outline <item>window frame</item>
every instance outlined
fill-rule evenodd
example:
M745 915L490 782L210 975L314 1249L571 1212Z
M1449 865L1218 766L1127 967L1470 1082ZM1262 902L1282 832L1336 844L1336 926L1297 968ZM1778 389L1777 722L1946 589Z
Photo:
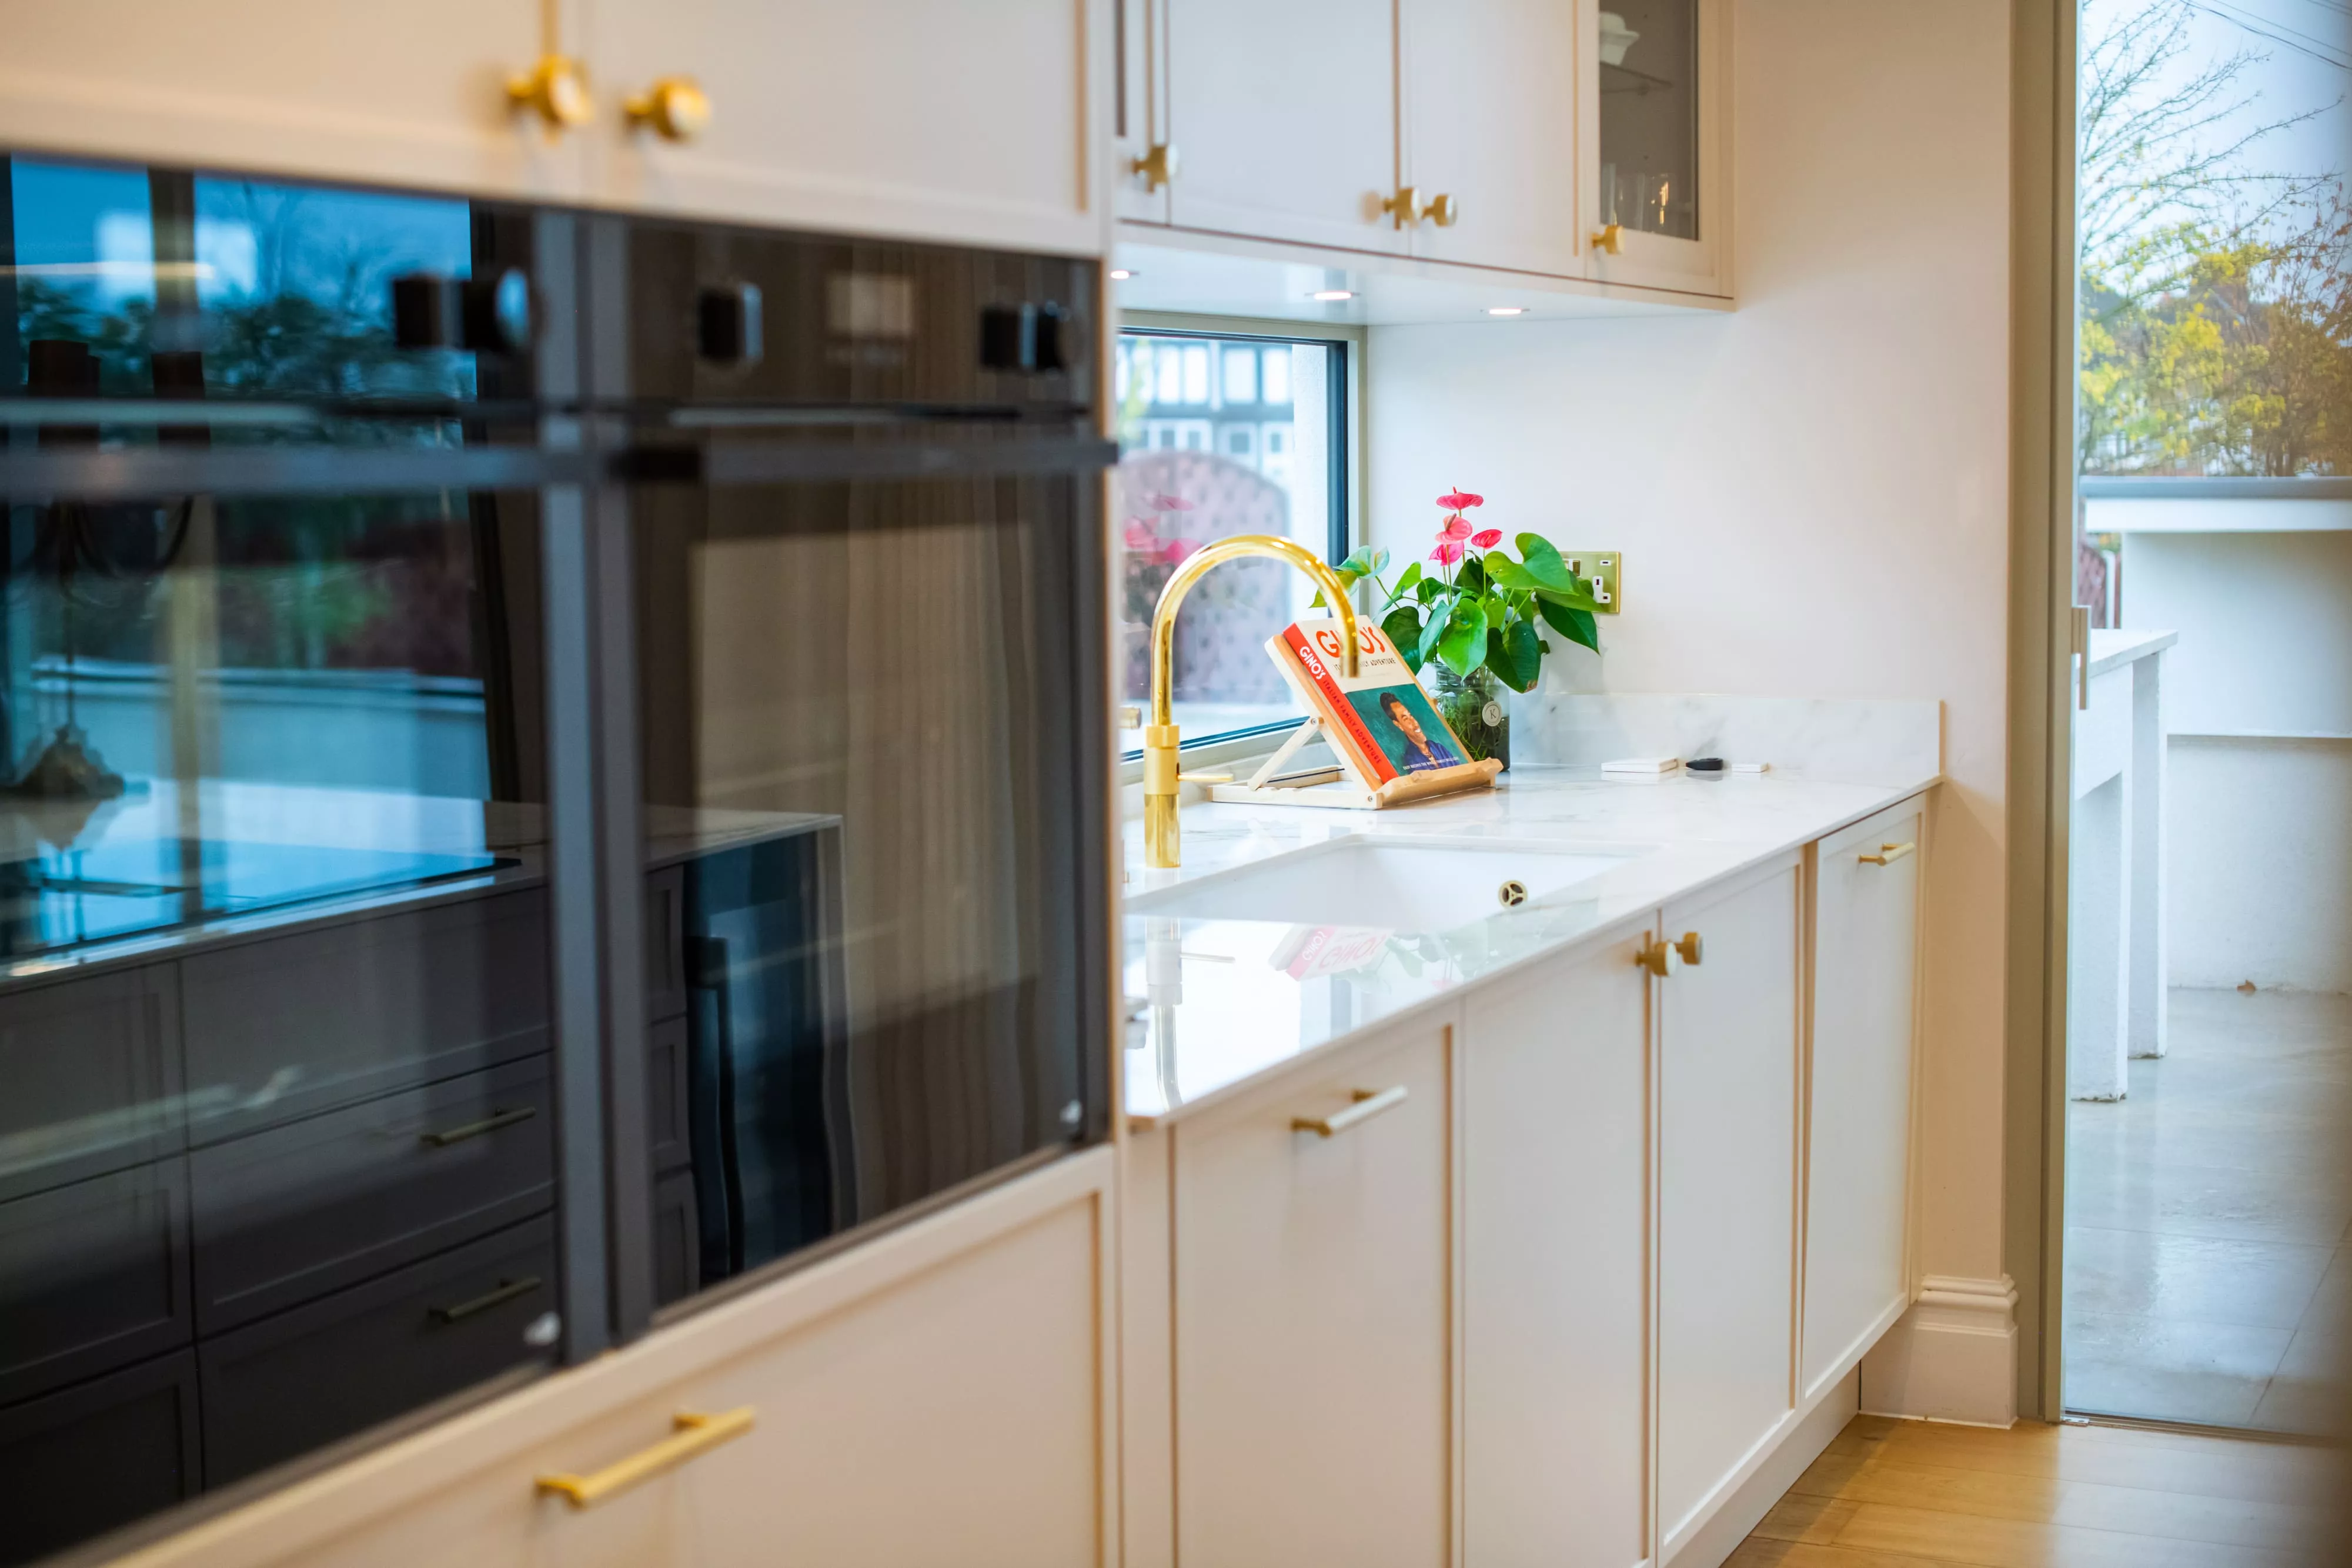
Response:
M1121 311L1115 321L1113 337L1192 338L1213 341L1246 339L1265 342L1322 346L1331 350L1327 393L1334 418L1328 481L1331 502L1324 559L1336 569L1361 538L1360 501L1362 491L1361 391L1367 339L1366 328L1351 324L1150 311ZM1188 763L1218 762L1272 750L1272 742L1294 730L1302 719L1291 718L1182 740L1180 751ZM1120 751L1118 778L1126 784L1140 779L1140 748Z

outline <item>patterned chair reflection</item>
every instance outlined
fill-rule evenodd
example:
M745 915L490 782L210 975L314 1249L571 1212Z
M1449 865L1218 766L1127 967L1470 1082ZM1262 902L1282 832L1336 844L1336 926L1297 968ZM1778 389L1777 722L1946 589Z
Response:
M1115 492L1124 546L1121 630L1127 693L1143 694L1149 676L1149 629L1156 599L1176 564L1202 545L1244 533L1289 534L1289 497L1280 486L1236 462L1202 451L1154 450L1129 455L1118 468ZM1272 560L1243 560L1223 565L1195 586L1176 625L1173 690L1178 702L1284 706L1290 700L1282 679L1264 653L1263 643L1291 618L1288 579L1284 568Z

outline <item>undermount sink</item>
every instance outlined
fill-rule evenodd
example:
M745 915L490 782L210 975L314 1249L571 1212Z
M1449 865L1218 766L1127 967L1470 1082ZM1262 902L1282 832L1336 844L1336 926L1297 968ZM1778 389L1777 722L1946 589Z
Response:
M1177 918L1251 920L1435 932L1454 929L1525 904L1534 904L1622 864L1640 850L1599 850L1547 843L1351 835L1163 889L1128 895L1128 913Z

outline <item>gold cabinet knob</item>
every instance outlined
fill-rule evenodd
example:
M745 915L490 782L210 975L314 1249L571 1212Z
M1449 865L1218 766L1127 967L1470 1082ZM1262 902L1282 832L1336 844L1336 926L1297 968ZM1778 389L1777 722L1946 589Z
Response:
M564 56L551 54L542 57L529 73L510 76L506 87L510 107L532 111L548 128L559 131L583 125L591 116L593 105L583 75L575 62Z
M666 141L682 142L693 140L706 129L712 116L709 99L695 80L686 77L666 77L656 81L650 88L626 99L622 108L632 126L648 127Z
M1658 977L1666 977L1683 967L1696 967L1701 963L1703 949L1702 937L1696 932L1687 932L1678 940L1661 940L1645 937L1636 956L1636 964Z
M1691 967L1697 967L1702 963L1703 943L1700 935L1695 932L1687 932L1670 945L1679 956L1683 964Z
M1411 185L1400 186L1393 195L1381 201L1381 214L1391 215L1395 228L1402 230L1420 221L1422 214L1418 187Z
M1129 160L1129 172L1142 179L1146 191L1156 191L1171 183L1178 174L1179 160L1177 150L1170 143L1154 143L1141 155Z
M1622 225L1612 222L1591 235L1591 242L1595 249L1615 256L1622 254Z
M1456 198L1447 193L1440 193L1423 210L1422 216L1433 221L1440 227L1451 227L1459 220L1460 208Z

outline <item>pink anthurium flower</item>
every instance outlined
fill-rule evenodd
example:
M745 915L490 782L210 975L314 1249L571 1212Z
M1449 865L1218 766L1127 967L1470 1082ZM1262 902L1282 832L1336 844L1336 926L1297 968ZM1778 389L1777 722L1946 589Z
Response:
M1170 494L1153 493L1148 497L1149 503L1156 511L1189 511L1194 508L1194 504L1181 497Z
M1448 567L1459 564L1465 553L1465 546L1457 539L1442 539L1428 558Z
M1162 559L1170 565L1179 564L1201 547L1197 541L1178 538L1168 541L1162 553Z
M1437 498L1436 504L1455 512L1483 505L1483 496L1455 490Z
M1160 542L1157 536L1142 518L1130 518L1125 525L1122 537L1126 547L1130 551L1157 553Z
M1474 530L1468 521L1457 513L1451 517L1435 537L1442 541L1454 541L1468 538Z
M1470 543L1482 550L1491 549L1499 543L1503 536L1500 529L1489 529L1476 533L1471 539Z

